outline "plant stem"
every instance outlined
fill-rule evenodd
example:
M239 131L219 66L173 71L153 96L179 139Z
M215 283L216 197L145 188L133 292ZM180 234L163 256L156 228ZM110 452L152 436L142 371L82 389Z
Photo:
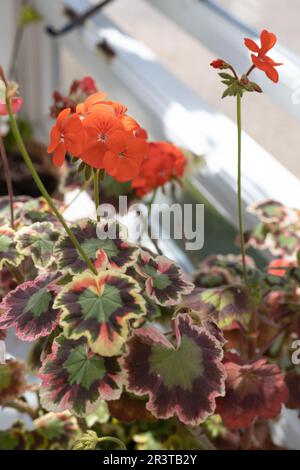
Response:
M15 399L17 400L8 400L4 402L2 406L12 408L22 413L25 413L29 415L33 420L37 418L38 416L38 411L35 409L31 408L28 404L29 403L24 402L21 400Z
M83 192L88 188L91 182L91 180L87 180L83 186L82 186L78 192L72 199L69 203L65 205L62 211L63 214L77 199L82 193Z
M249 69L247 73L246 72L246 76L249 76L254 69L256 68L254 64L249 68Z
M54 204L51 197L47 191L38 174L35 169L30 157L25 146L12 110L10 98L7 95L6 102L7 108L9 115L11 127L13 133L17 144L25 162L36 184L42 195L46 200L52 210L64 228L74 246L91 271L95 274L97 274L97 271L91 261L70 229L67 224L65 220Z
M152 238L151 221L152 223L152 206L156 197L157 193L157 189L154 189L152 197L149 203L148 217L147 224L148 231L148 235L150 239L158 254L161 255L163 254L162 251L159 246L156 238Z
M98 223L100 221L100 217L98 213L98 208L100 204L99 189L99 170L95 170L94 173L94 198L96 210L97 219Z
M237 97L237 121L238 143L238 184L237 197L238 211L239 229L240 243L241 257L242 255L243 274L244 280L246 287L249 287L248 277L246 265L246 259L244 237L243 219L242 200L241 172L241 135L242 131L241 118L241 97L238 92Z
M11 175L9 167L8 160L4 143L2 135L0 133L0 152L2 160L3 166L3 170L6 182L7 189L9 198L10 210L10 219L11 227L14 231L15 228L14 225L14 217L13 196L14 198L13 192L13 188Z
M106 436L104 437L98 438L98 443L105 442L113 442L117 444L121 450L127 450L127 449L125 445L120 439L110 436Z

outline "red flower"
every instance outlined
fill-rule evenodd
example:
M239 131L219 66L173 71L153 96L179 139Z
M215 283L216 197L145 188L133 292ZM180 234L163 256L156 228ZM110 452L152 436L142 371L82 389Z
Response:
M270 262L268 266L268 274L276 276L284 277L286 273L286 269L275 269L281 267L286 268L294 266L295 264L294 262L290 260L280 259L275 259Z
M23 104L23 98L21 97L13 97L11 100L12 110L14 114L18 113L20 110ZM0 102L0 116L4 116L8 115L8 112L7 107L5 102Z
M255 67L265 72L268 77L274 82L277 83L279 79L278 73L275 67L283 64L274 62L267 54L269 50L273 48L277 41L276 35L267 31L268 30L263 30L260 36L261 44L260 48L252 39L245 38L244 42L246 47L251 51L258 55L251 54L252 61Z
M228 68L228 64L224 61L221 59L217 59L213 61L209 64L214 68L217 69L221 69Z
M158 187L164 185L174 177L180 177L183 175L186 163L186 159L183 153L176 146L166 142L157 142L148 144L148 152L142 164L140 172L132 183L132 186L135 190L138 196L142 197Z
M82 124L79 117L75 114L70 116L70 107L61 111L56 120L56 124L52 127L50 135L50 143L48 147L48 153L53 153L53 162L55 166L61 166L63 163L67 152L74 156L79 156L82 150L82 144L84 136Z
M111 176L117 180L123 182L131 180L136 177L140 170L141 164L145 156L147 149L147 143L145 139L137 138L124 131L116 131L110 135L107 141L107 150L104 156L103 162L106 172Z

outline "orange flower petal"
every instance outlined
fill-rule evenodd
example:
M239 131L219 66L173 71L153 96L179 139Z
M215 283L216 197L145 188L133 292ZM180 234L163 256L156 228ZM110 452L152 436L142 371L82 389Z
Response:
M101 142L96 143L94 142L87 145L86 145L81 155L81 159L86 163L92 167L95 168L99 169L103 168L103 158L106 151L106 147L105 145L100 143Z
M131 117L126 115L125 115L121 117L121 120L123 124L126 131L130 132L138 130L140 127L138 123Z
M50 153L54 152L54 151L60 142L61 137L61 133L58 130L56 126L57 125L54 125L51 130L50 133L50 141L49 145L47 149L48 153Z
M69 108L67 108L60 112L56 120L56 126L60 132L61 131L62 131L65 121L70 113L71 111L71 109Z
M64 126L63 125L63 130L65 135L68 133L78 133L82 132L83 126L82 128L82 123L80 119L77 114L73 114L66 122Z
M104 156L104 160L103 161L104 167L108 174L116 179L121 182L125 182L131 180L137 176L140 168L139 162L133 159L128 158L125 156L121 158L115 153L111 151L107 151Z
M270 80L271 79L274 83L277 83L279 80L279 75L277 71L274 67L270 66L266 71L266 74Z
M58 146L57 146L53 155L52 160L55 166L60 167L63 165L65 158L66 151L65 144L62 142L60 142Z
M269 50L273 48L277 41L277 38L275 34L273 33L268 32L267 30L263 30L261 33L260 37L261 41L261 49L260 53L263 55L265 55Z
M244 41L245 46L251 51L257 53L259 53L260 49L258 45L252 40L248 38L245 38Z

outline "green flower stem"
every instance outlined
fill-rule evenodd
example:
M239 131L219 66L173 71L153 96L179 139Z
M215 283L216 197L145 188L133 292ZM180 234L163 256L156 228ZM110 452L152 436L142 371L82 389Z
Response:
M13 192L13 188L11 175L9 167L8 160L4 143L2 135L0 135L0 153L2 161L3 167L3 172L5 177L8 194L9 198L10 210L10 217L11 227L13 230L15 229L14 224L14 215L13 196L14 198Z
M127 450L126 446L125 445L120 439L110 436L106 436L104 437L98 438L98 443L105 442L113 442L117 444L119 446L120 450Z
M246 258L244 238L243 218L242 203L242 196L241 173L241 138L242 134L241 115L241 97L239 93L237 95L237 121L238 143L238 186L237 195L238 213L239 227L240 247L242 259L243 270L243 274L244 280L246 287L249 287L248 277L246 265Z
M98 223L100 221L100 217L98 213L98 208L100 204L99 189L99 170L94 170L94 198L96 210L97 219Z
M162 250L161 250L155 237L153 238L152 239L151 232L152 212L152 206L156 197L157 193L157 187L153 192L151 199L148 206L149 207L148 212L147 226L148 228L148 236L150 239L152 243L158 254L159 255L163 255Z
M72 199L69 203L65 205L62 211L63 214L78 198L82 193L83 192L89 187L91 183L91 179L89 179L89 180L85 182L83 186L82 186L78 192Z
M47 191L34 167L30 157L25 146L12 110L10 98L7 96L6 100L7 110L8 110L11 128L20 151L27 166L36 184L42 195L46 200L52 210L64 228L70 239L74 245L78 252L86 263L90 270L95 274L98 274L93 264L68 226L65 220L54 204L51 197Z

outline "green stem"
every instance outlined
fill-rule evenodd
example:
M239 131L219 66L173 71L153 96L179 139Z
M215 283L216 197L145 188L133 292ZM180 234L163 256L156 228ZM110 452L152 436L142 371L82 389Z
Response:
M8 194L9 198L10 210L10 217L11 227L13 230L15 229L14 224L14 215L13 196L14 198L13 192L13 188L11 175L9 167L8 160L5 147L3 138L1 134L0 135L0 153L2 160L3 168L3 172L5 177Z
M97 219L98 223L100 221L100 217L98 213L98 208L100 204L99 189L99 170L95 170L94 173L94 198L96 210Z
M98 274L93 264L89 258L68 226L65 220L54 204L51 197L47 191L34 167L30 157L25 146L12 110L10 98L7 95L6 102L7 108L9 115L11 128L20 151L27 166L36 184L42 195L45 199L55 215L62 225L76 249L86 263L90 270L95 274Z
M63 214L78 198L82 193L83 192L88 188L91 183L91 179L85 182L85 183L80 189L78 192L72 199L69 203L65 205L62 211Z
M147 226L148 228L148 236L150 239L158 254L161 255L163 254L159 246L156 237L152 238L152 229L151 231L152 224L151 226L152 218L152 206L156 197L157 193L157 189L156 188L153 192L152 197L149 203Z
M238 143L238 188L237 195L238 213L239 227L240 247L242 259L244 281L247 288L249 286L247 270L246 263L246 258L244 238L243 218L242 201L242 196L241 173L241 140L242 136L241 113L241 97L238 92L237 97L237 121Z
M115 443L119 446L120 450L127 450L127 449L125 445L120 439L110 436L108 436L104 437L98 438L98 443L105 442L113 442Z

